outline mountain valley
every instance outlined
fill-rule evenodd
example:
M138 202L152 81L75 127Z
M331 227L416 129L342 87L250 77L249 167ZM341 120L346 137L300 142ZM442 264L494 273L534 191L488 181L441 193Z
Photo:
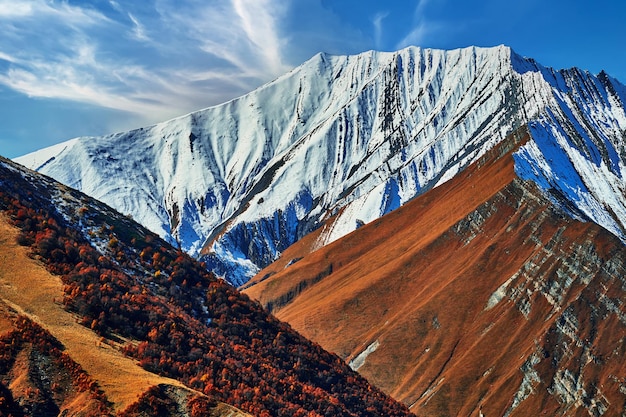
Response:
M351 56L316 55L297 68L245 96L156 125L101 137L79 137L16 159L0 161L0 314L0 342L7 348L0 364L0 411L31 415L37 409L74 414L145 415L159 408L170 415L331 415L526 416L530 415L619 416L626 412L626 263L626 86L604 72L594 75L580 69L554 70L500 46L446 51L411 47L395 52L368 52ZM45 361L48 374L31 371ZM129 381L122 387L114 381L121 375Z

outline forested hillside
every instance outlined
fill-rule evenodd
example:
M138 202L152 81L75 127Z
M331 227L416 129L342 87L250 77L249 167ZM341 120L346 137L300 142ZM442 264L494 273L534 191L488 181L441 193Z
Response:
M21 231L18 242L31 248L33 256L63 280L65 296L62 301L66 309L76 315L78 321L103 337L103 342L116 345L127 355L138 360L144 369L182 381L187 386L219 400L227 402L255 415L297 416L312 415L332 416L409 415L407 409L382 393L353 371L338 357L325 351L270 315L260 306L222 280L215 278L200 264L127 218L77 192L3 160L0 166L0 208Z

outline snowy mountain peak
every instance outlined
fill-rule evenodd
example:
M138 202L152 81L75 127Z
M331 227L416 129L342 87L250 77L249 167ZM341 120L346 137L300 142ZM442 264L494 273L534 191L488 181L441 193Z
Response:
M193 254L204 257L209 266L235 284L241 284L299 238L329 221L318 244L325 244L394 209L459 172L519 127L529 122L534 139L518 152L519 176L535 180L578 215L594 220L624 238L624 197L622 175L626 153L624 147L626 87L602 72L596 77L576 69L555 72L502 46L492 48L472 47L449 51L411 47L395 52L369 51L355 56L337 56L320 53L287 74L238 99L150 127L103 137L84 137L22 157L18 161L108 203Z

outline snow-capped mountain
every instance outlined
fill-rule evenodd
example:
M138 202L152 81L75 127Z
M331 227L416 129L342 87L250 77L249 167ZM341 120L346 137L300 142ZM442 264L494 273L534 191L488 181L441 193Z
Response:
M626 191L622 175L625 165L626 87L603 72L595 76L577 69L555 71L516 54L512 49L501 46L443 51L411 47L394 53L368 52L353 56L317 55L289 73L243 97L154 126L102 137L81 137L16 159L20 162L105 202L171 241L177 241L183 249L206 260L209 267L239 286L295 241L327 222L318 244L325 245L396 208L425 191L453 177L519 127L529 123L532 139L516 153L516 171L522 178L535 180L552 198L576 217L594 221L626 240Z
M513 153L530 140L529 130L524 126L448 181L356 231L311 253L312 235L298 241L246 284L245 292L305 336L336 353L370 381L406 404L416 415L433 416L621 416L626 399L626 370L624 366L626 319L623 309L626 298L626 245L605 229L592 222L581 222L567 215L535 182L518 178Z

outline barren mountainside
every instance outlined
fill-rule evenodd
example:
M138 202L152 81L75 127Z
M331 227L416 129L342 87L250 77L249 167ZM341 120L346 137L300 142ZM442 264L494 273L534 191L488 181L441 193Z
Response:
M416 415L441 416L536 416L541 415L622 416L626 402L626 320L624 302L626 298L626 249L619 239L593 222L582 222L571 217L564 196L546 195L535 182L519 178L515 171L532 139L525 129L508 138L458 175L395 211L310 254L314 239L304 240L289 248L281 259L260 272L245 291L299 331L339 355L377 386L409 406Z
M126 397L82 354L34 301L24 305L25 283L0 269L0 343L12 347L0 362L0 405L64 407L89 391L91 400L85 407L138 416L155 407L200 409L235 406L254 415L411 415L448 416L623 415L626 405L626 270L626 87L604 72L594 75L578 69L554 70L501 46L444 51L411 47L395 52L367 52L352 56L320 54L272 82L240 98L149 127L102 137L82 137L18 158L19 162L66 185L4 160L0 162L0 221L12 239L4 238L5 247L31 254L24 266L36 268L59 295L40 307L74 320L70 328L101 344L95 352L116 354L120 363L146 377L143 385L135 384L134 398ZM37 361L59 367L59 352L67 351L85 379L76 383L70 371L59 370L61 390L41 385L50 378L23 371ZM40 346L30 338L20 340L20 325L47 342Z
M623 240L626 215L623 174L626 88L604 72L595 76L577 69L555 71L518 55L509 48L503 46L443 51L411 47L397 52L368 52L353 56L318 55L278 79L238 99L153 126L103 137L80 137L16 160L105 202L207 263L209 268L238 286L277 258L288 247L332 218L333 225L316 242L320 247L397 208L435 186L449 180L522 125L530 124L531 139L522 151L517 166L521 177L535 180L545 192L559 194L557 199L572 215L598 223Z

